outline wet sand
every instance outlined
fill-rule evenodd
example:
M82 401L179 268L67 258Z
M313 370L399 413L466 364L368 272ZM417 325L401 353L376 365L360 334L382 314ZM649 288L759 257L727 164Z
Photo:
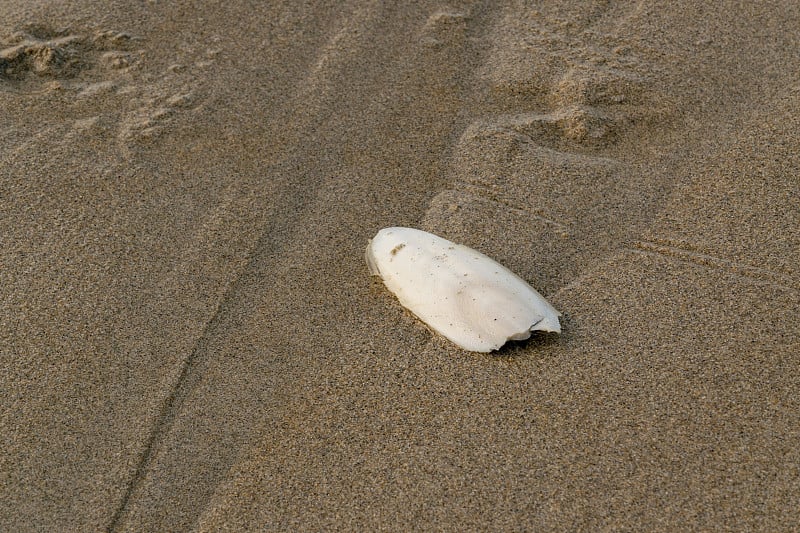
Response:
M685 1L649 6L628 2L493 3L424 1L392 7L373 2L227 2L223 7L185 2L73 1L0 3L0 407L0 530L9 531L507 531L693 530L788 531L800 523L800 61L800 5L784 0L750 6L725 1L705 10ZM429 331L370 276L362 255L367 242L382 226L414 226L481 250L520 274L562 312L562 335L538 335L490 354L467 353Z

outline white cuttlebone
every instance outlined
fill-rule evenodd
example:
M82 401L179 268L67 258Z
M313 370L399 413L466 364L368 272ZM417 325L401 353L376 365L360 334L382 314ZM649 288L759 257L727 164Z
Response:
M380 230L367 246L366 259L372 274L380 276L386 286L402 304L434 330L468 351L487 352L498 349L509 340L527 340L533 330L560 333L559 312L525 281L492 259L470 248L417 229L401 227L391 227Z

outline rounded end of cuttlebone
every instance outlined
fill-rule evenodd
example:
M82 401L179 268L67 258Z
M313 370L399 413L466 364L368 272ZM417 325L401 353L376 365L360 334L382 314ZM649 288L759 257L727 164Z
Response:
M365 259L368 267L372 276L380 276L379 270L376 264L372 248L372 240L370 240L367 245L365 252Z

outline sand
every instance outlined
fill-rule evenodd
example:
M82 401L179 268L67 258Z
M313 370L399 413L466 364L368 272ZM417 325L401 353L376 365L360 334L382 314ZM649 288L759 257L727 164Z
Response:
M800 58L800 4L793 0L741 3L542 2L537 4L458 2L137 2L11 0L0 8L0 531L691 531L789 531L800 523ZM562 311L563 335L538 335L488 355L461 351L406 312L367 270L362 250L380 227L411 225L478 249L515 270Z

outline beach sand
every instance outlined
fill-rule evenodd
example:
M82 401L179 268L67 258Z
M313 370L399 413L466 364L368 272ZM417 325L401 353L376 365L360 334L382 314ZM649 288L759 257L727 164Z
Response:
M187 2L70 0L54 2L0 2L0 531L789 531L800 522L800 4L793 0L751 3L722 1L702 9L696 2L439 2ZM380 228L396 225L418 227L485 252L522 276L562 312L562 335L538 335L490 354L466 353L435 334L400 306L364 264L364 247Z

